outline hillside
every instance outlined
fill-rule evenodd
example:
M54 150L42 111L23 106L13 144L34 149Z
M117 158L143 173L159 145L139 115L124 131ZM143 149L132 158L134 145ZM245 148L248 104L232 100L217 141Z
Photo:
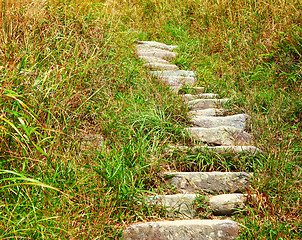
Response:
M155 193L171 193L175 190L162 185L160 174L163 170L202 171L245 171L254 173L254 179L248 191L256 197L249 204L245 213L236 215L231 218L240 223L240 239L302 239L301 209L302 139L302 100L301 96L302 78L302 4L299 0L204 1L194 0L180 1L147 0L137 1L56 0L22 1L5 0L1 4L0 87L0 150L1 154L0 163L0 239L121 239L123 230L131 223L169 219L164 209L156 209L147 205L143 197ZM231 97L225 108L227 114L248 114L251 118L247 130L252 134L254 145L262 150L258 155L238 154L202 154L194 158L190 152L173 155L173 163L165 150L170 145L194 145L184 128L190 125L189 111L182 98L171 91L169 87L153 76L136 54L137 40L150 40L178 46L175 52L179 53L173 61L180 69L196 71L197 75L196 86L204 87L206 92L218 93L220 98ZM216 217L201 206L201 217L212 219Z

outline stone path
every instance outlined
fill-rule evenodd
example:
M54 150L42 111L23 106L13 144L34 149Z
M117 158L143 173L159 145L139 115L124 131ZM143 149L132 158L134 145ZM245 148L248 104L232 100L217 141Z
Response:
M163 195L147 196L146 201L150 206L155 205L164 207L168 217L177 219L173 221L165 221L141 223L133 225L124 230L124 239L129 240L141 239L139 240L171 239L175 240L196 239L235 239L238 235L238 224L231 220L205 220L195 219L199 216L195 200L202 199L215 216L229 216L237 212L244 211L245 204L249 196L245 192L250 184L253 174L244 172L167 172L162 174L164 185L173 185L177 193L172 195ZM172 91L178 94L180 89L184 87L189 88L190 94L181 95L188 106L193 126L186 128L193 139L197 140L202 143L190 148L186 146L170 147L167 151L179 150L183 151L190 150L216 151L222 154L226 152L247 152L254 155L259 149L251 145L252 141L251 135L244 130L249 117L246 113L223 117L224 111L222 107L229 99L217 99L218 94L204 93L204 87L194 87L196 72L181 70L175 65L168 62L178 54L172 51L178 47L151 41L138 41L137 48L137 55L145 62L145 66L151 69L150 73L154 75L171 87Z

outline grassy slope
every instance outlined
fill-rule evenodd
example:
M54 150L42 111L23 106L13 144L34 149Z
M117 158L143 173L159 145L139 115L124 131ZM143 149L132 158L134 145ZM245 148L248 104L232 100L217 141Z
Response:
M143 205L138 196L158 185L155 173L161 170L160 162L163 158L162 149L167 143L184 141L182 127L187 121L185 110L178 98L174 96L160 83L151 78L134 55L133 43L135 39L154 40L179 45L180 57L174 61L182 68L198 71L199 84L207 87L208 91L218 92L223 96L234 96L229 108L230 113L246 112L252 116L251 130L255 137L255 144L263 150L263 154L253 159L238 155L234 160L213 156L200 156L189 159L197 162L195 171L206 167L210 170L220 169L255 170L256 178L253 191L258 194L259 201L252 204L246 216L240 216L243 239L296 239L301 238L301 144L301 65L302 43L301 17L302 11L299 1L204 1L156 1L146 0L120 2L74 1L28 4L21 4L10 9L9 4L2 8L1 33L1 105L1 175L0 238L17 237L44 238L48 239L119 238L120 230L124 224L136 221L161 218L157 213ZM90 133L99 133L105 138L106 146L98 151L94 149L83 150L80 144L81 138ZM190 168L187 156L179 156L177 160L184 169Z

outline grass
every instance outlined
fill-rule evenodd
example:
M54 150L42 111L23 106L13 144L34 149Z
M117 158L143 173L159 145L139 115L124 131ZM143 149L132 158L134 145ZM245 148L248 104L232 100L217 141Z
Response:
M119 239L123 228L132 222L162 219L163 215L145 205L141 197L151 191L165 192L156 176L168 163L171 168L185 171L220 170L255 171L255 180L252 191L257 194L258 201L252 202L246 215L235 216L241 224L241 239L301 239L301 119L301 82L302 29L301 24L302 5L299 1L256 0L248 1L169 1L155 0L133 1L13 1L5 0L1 4L0 87L0 153L1 174L0 221L0 239ZM249 127L255 139L255 144L264 151L254 158L246 155L226 156L211 154L175 154L173 163L162 151L169 144L183 144L186 140L183 128L188 122L185 108L179 98L171 93L165 86L149 75L135 55L133 46L136 39L157 41L179 45L180 56L174 61L183 69L198 71L198 86L205 86L208 92L217 92L223 97L232 97L232 102L228 107L228 113L248 113L252 120ZM103 136L102 147L81 148L83 138L91 133Z

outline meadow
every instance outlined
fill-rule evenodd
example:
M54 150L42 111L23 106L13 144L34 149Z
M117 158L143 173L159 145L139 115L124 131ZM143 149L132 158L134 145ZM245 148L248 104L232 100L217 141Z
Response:
M246 213L233 217L241 226L240 239L302 239L301 203L302 153L302 3L298 0L220 0L128 0L81 0L2 0L0 14L0 228L0 239L120 239L123 228L134 222L166 219L164 211L148 207L142 197L156 191L160 193L174 191L161 186L161 180L158 175L169 163L175 170L214 171L240 170L254 172L255 178L251 192L257 196L257 201L251 202ZM212 154L193 156L189 153L174 155L172 163L164 150L170 144L189 144L187 135L183 128L189 124L187 109L180 97L172 93L168 87L152 76L135 54L135 40L152 40L180 46L175 50L181 54L173 61L181 68L198 72L198 86L205 86L207 92L219 93L220 97L231 97L231 102L227 106L228 113L247 113L252 117L248 128L254 137L254 144L263 151L255 157L239 154L231 157ZM101 136L96 144L85 144L87 135ZM213 218L209 213L202 217Z

